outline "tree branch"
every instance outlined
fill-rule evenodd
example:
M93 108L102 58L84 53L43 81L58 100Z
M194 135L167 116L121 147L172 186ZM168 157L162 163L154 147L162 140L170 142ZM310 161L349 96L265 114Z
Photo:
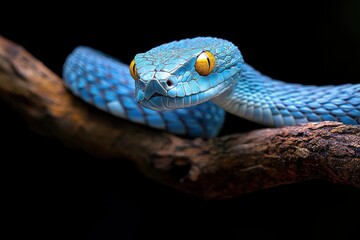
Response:
M242 134L236 134L205 140L199 139L191 140L179 137L120 119L98 110L75 97L66 89L62 80L20 46L0 36L0 97L23 117L34 131L45 136L59 139L70 147L80 149L102 158L126 158L134 162L142 173L151 178L186 192L205 198L226 198L271 187L317 178L327 180L335 183L360 187L360 128L335 122L310 123L305 125L287 127L275 129L262 129Z

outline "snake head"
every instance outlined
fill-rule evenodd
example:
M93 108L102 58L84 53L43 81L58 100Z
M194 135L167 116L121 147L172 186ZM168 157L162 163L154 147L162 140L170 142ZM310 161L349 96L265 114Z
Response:
M135 81L135 93L136 101L145 107L155 110L168 110L188 107L200 104L220 95L232 87L240 75L243 64L243 59L239 50L235 45L228 41L223 39L208 37L198 37L191 39L186 39L179 41L174 41L154 48L144 53L137 54L130 65L130 72Z

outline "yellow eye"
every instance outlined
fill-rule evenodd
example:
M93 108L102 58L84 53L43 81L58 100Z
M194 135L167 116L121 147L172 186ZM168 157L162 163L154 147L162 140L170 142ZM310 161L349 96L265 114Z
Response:
M136 61L132 60L129 67L130 73L132 77L134 80L138 80L139 78L135 63L135 62Z
M197 57L195 65L195 69L198 73L199 74L203 76L206 76L212 72L214 68L215 64L215 58L212 53L208 51L204 51Z

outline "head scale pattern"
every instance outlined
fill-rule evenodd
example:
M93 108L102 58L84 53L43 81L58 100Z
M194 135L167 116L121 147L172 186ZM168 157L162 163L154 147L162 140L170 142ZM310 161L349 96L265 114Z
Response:
M154 48L144 53L136 54L134 61L138 76L135 95L138 102L146 107L155 110L167 110L187 107L196 105L209 100L221 94L231 87L236 81L240 75L243 64L243 58L238 48L229 41L217 38L207 37L198 37L191 39L186 39L179 41L174 41ZM215 57L215 65L211 73L205 76L201 75L196 71L195 64L199 55L206 51L210 52Z

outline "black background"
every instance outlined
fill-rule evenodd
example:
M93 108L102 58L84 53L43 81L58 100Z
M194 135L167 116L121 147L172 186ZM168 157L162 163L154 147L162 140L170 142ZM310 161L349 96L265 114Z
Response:
M24 121L2 101L0 105L1 158L3 177L3 192L6 227L14 237L21 235L50 239L60 238L89 239L188 239L217 237L223 239L251 239L258 238L295 239L322 239L333 237L348 239L360 225L358 220L360 193L357 189L316 180L273 188L222 201L205 201L183 194L144 177L136 169L134 165L125 159L100 160L79 151L69 149L60 142L39 136L30 131ZM172 40L198 36L215 36L228 39L237 45L248 63L271 77L292 82L324 84L358 83L360 78L360 4L355 1L303 1L287 3L279 2L239 1L238 6L224 1L206 2L200 4L180 2L168 3L165 8L160 2L145 6L138 2L118 3L119 6L100 3L79 8L72 5L30 6L11 6L3 8L4 15L0 25L0 34L20 44L60 76L65 57L78 45L86 45L101 50L129 63L135 54ZM229 115L222 134L244 131L260 127Z

